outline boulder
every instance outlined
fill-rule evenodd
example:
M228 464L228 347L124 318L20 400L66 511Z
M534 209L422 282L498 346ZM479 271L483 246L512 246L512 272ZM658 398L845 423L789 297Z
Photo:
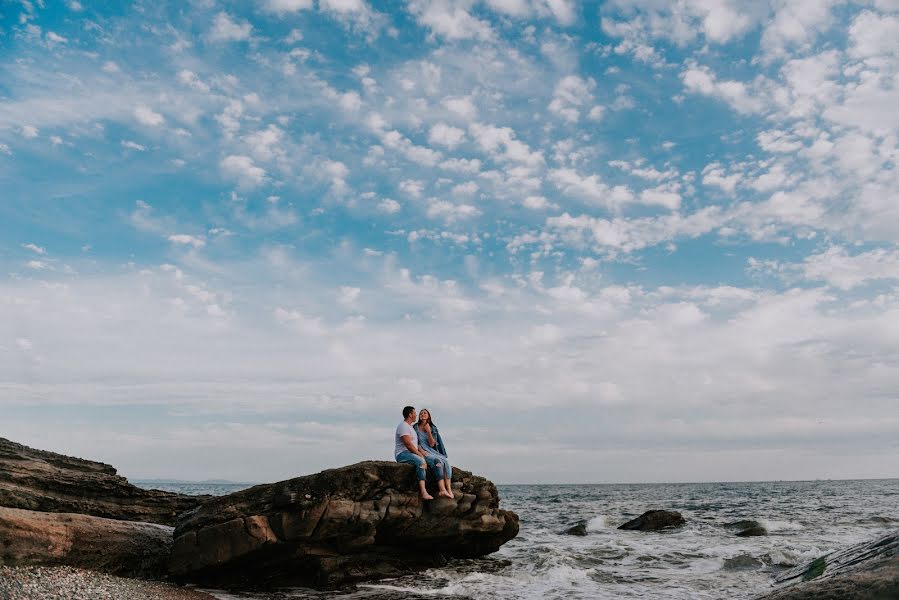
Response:
M569 528L564 532L566 535L581 536L588 536L586 525L584 522L580 522Z
M497 490L490 481L454 467L453 484L455 499L420 500L412 466L389 462L369 461L272 484L262 485L211 500L179 517L169 569L173 579L220 587L238 588L298 585L329 587L350 582L390 577L444 564L449 557L479 557L495 551L519 532L518 516L500 508Z
M806 564L782 573L775 581L780 588L762 596L757 600L893 600L899 597L899 529L890 533L818 558Z
M685 524L686 521L679 512L663 510L650 510L618 527L619 530L657 531L662 529L679 527Z
M746 537L765 536L769 534L767 530L760 522L753 520L742 520L726 524L725 527L736 531L735 535L739 537Z
M42 565L47 566L70 566L106 572L117 575L136 577L158 577L165 576L167 560L171 552L173 528L156 524L116 520L77 514L40 512L0 507L0 566Z
M202 503L207 496L187 496L156 490L145 490L132 485L110 465L34 449L0 438L0 506L36 511L63 513L75 513L115 519L174 525L177 515Z

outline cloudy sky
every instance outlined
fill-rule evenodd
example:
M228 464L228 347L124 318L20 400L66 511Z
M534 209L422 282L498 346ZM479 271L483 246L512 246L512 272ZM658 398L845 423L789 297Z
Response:
M0 21L0 437L113 463L127 477L270 481L370 458L392 459L393 432L404 404L431 408L455 463L505 483L735 480L884 477L899 471L899 0L612 0L603 4L573 0L295 0L93 3L87 0L2 0Z

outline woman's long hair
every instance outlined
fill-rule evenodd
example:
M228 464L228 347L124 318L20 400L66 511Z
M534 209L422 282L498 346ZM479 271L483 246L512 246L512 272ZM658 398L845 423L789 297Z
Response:
M427 422L428 422L430 426L434 427L436 426L432 419L430 410L423 408L419 413L419 419L417 423L416 422L416 426L418 426L422 425L421 414L425 412L429 413L428 414L428 418Z

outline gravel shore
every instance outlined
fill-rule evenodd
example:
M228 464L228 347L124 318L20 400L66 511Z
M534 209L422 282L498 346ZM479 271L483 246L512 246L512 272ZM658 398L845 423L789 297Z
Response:
M68 567L29 567L0 567L0 600L215 600L214 596L197 590L165 583L117 577L101 573Z

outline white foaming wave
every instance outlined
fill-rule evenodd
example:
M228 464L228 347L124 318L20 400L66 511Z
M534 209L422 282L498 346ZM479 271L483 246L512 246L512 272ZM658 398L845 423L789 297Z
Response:
M487 573L470 573L458 578L450 577L450 582L443 587L430 589L386 584L359 584L358 587L429 596L440 596L461 595L478 597L483 596L503 596L504 591L510 592L510 596L538 599L542 599L548 591L563 591L588 581L589 570L563 565L559 565L534 574L499 575ZM449 575L444 571L443 576Z
M588 520L586 527L587 531L599 531L604 530L609 528L608 518L604 515L598 515Z
M801 530L805 528L801 524L794 521L764 520L760 520L759 523L770 532L779 531L790 531Z

